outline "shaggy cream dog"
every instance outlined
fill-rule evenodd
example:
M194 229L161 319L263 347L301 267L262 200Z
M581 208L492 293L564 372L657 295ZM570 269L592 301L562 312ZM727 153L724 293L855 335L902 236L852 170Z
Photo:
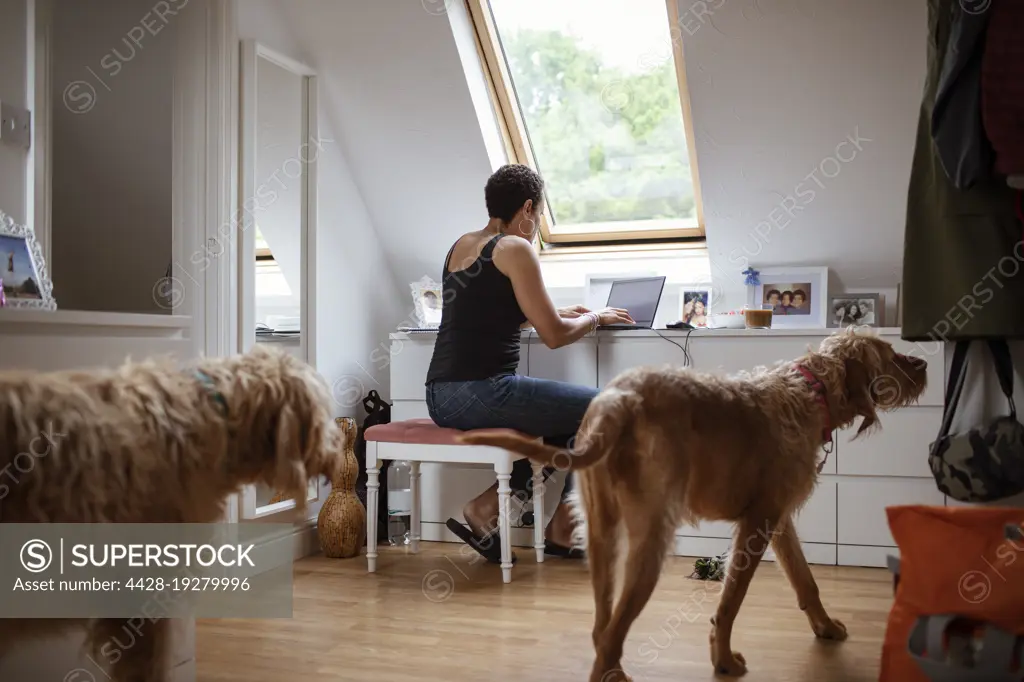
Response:
M0 470L13 473L0 489L0 521L7 523L215 523L224 521L226 499L243 485L260 482L291 497L304 509L309 478L334 475L342 464L341 434L333 419L329 389L312 367L286 354L259 347L246 355L201 359L184 369L169 361L128 363L118 369L45 373L0 372ZM135 645L125 650L109 672L115 682L163 682L171 621L158 620L144 623ZM73 628L86 628L92 652L126 631L125 619L87 620L0 620L0 658L25 637L48 636Z

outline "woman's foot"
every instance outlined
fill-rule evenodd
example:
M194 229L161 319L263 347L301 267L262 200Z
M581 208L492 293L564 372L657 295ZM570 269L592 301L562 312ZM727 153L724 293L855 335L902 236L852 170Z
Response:
M463 516L473 533L480 538L485 538L497 529L499 513L498 494L497 496L498 485L496 481L492 486L464 506L463 511Z
M546 540L550 543L565 548L570 548L572 544L574 524L570 507L566 502L562 501L557 507L553 516L546 529L545 536Z

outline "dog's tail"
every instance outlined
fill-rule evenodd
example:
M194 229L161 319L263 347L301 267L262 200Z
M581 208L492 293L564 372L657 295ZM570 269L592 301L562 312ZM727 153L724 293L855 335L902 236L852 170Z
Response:
M535 462L563 470L576 470L591 467L605 458L620 440L625 429L640 416L641 399L635 392L616 389L607 389L594 398L589 407L583 425L569 449L554 447L536 440L513 434L499 432L489 433L483 430L458 437L461 443L499 447L525 456Z

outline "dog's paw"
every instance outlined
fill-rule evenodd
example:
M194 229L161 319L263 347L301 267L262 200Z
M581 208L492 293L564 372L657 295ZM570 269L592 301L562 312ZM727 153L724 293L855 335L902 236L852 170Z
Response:
M815 625L813 629L816 636L820 639L832 641L843 641L847 639L848 635L846 627L842 622L836 619L829 619L828 622L820 625Z
M730 654L719 657L719 660L713 660L713 664L715 669L715 674L721 676L736 677L744 675L747 671L745 660L742 654L733 650Z

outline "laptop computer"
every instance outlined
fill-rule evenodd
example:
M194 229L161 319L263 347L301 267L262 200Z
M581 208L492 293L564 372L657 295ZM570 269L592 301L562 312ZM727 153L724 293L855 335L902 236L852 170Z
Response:
M609 325L599 325L599 329L610 330L651 329L662 295L666 277L660 276L613 281L607 302L606 307L626 309L636 324L625 323Z

